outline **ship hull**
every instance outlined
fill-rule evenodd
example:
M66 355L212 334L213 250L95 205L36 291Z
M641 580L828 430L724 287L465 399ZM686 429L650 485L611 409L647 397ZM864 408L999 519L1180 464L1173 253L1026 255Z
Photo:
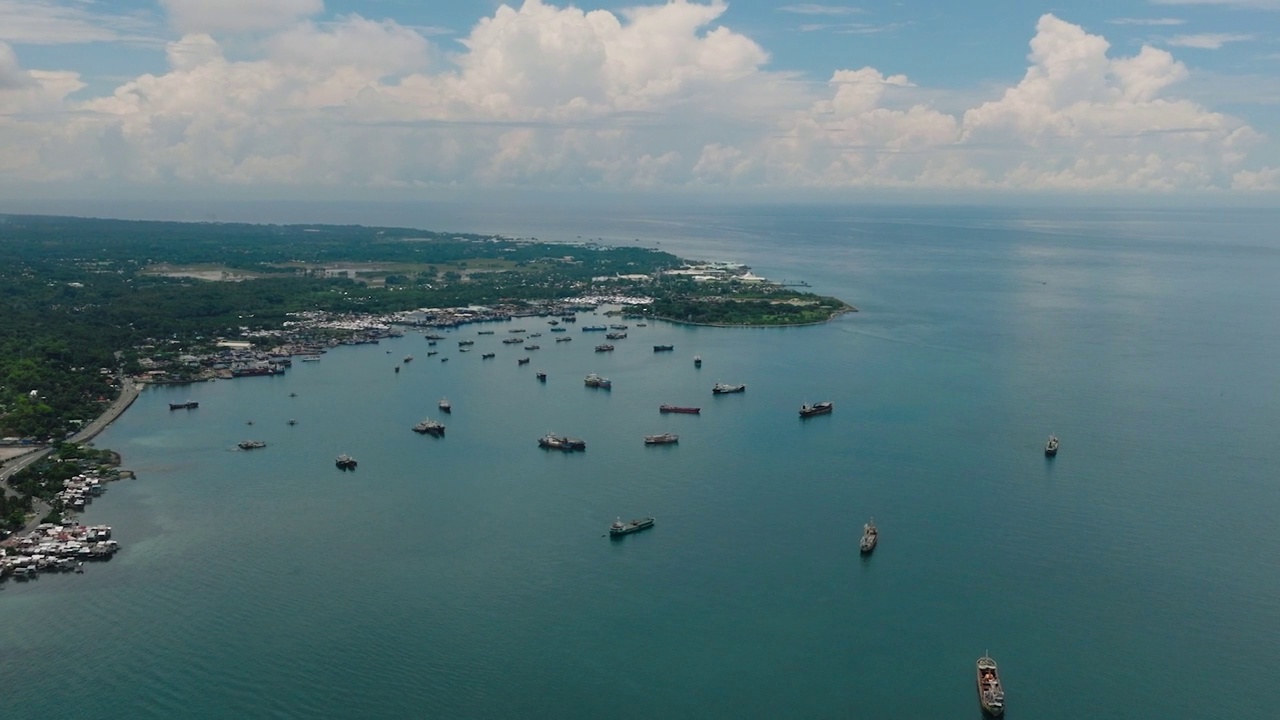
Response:
M665 413L697 414L700 414L700 408L691 407L664 406L660 406L660 412Z

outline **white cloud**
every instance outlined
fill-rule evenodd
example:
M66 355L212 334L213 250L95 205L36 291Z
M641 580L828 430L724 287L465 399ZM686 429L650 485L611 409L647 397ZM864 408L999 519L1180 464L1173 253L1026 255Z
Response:
M174 27L184 33L231 33L268 30L289 26L299 19L315 15L324 10L323 0L159 0Z
M1249 191L1273 191L1280 190L1280 167L1269 167L1256 171L1242 170L1233 177L1232 188Z
M1233 7L1245 9L1274 10L1280 10L1280 0L1151 0L1152 5L1179 6L1190 6L1203 5Z
M0 40L12 43L41 45L123 41L138 42L155 42L156 25L145 17L97 12L94 5L68 5L49 0L0 0Z
M1200 49L1219 49L1224 45L1228 43L1248 41L1254 39L1255 35L1245 34L1211 33L1178 35L1168 39L1168 45L1175 47L1180 47Z
M1130 26L1178 26L1186 23L1185 19L1171 18L1116 18L1107 21L1108 24Z
M335 187L499 186L936 187L1107 190L1153 190L1263 187L1269 175L1249 158L1266 140L1242 122L1171 94L1189 73L1168 51L1147 47L1129 57L1110 57L1107 40L1048 14L1035 27L1025 76L984 101L944 112L934 102L955 106L956 99L877 68L839 69L819 86L767 68L769 55L757 42L720 24L726 5L679 0L615 13L527 0L518 7L502 6L475 24L450 55L410 27L351 15L323 25L303 19L246 43L193 32L167 46L168 70L133 78L105 96L75 103L66 99L80 81L22 71L0 46L0 79L15 87L0 91L0 106L22 113L62 111L36 120L0 117L0 154L4 176L31 182L80 178L165 184L328 185ZM253 59L228 59L223 43L258 50Z
M778 8L779 11L797 14L837 16L865 13L861 8L851 6L828 5L805 3L783 6Z

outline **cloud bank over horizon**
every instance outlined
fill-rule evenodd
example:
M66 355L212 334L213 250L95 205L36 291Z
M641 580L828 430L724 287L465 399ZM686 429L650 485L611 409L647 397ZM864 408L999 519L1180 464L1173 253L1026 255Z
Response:
M614 12L532 1L499 7L452 44L442 45L425 29L350 14L319 23L322 0L290 0L270 5L244 0L161 0L170 26L182 34L166 44L167 70L122 80L109 92L83 98L87 83L75 71L27 69L13 48L0 40L0 180L25 183L115 182L148 185L398 188L459 187L785 189L875 188L1101 192L1107 191L1280 190L1280 169L1254 158L1277 157L1273 141L1240 119L1178 95L1189 69L1168 51L1147 45L1129 55L1115 53L1105 38L1049 13L1029 29L1029 52L1021 81L943 112L942 90L922 87L890 68L837 68L824 83L769 69L770 53L756 40L719 23L727 5L677 0Z

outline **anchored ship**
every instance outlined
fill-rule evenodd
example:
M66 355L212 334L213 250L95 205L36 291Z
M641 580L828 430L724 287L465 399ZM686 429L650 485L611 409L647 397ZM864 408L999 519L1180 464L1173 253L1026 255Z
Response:
M646 445L673 444L678 443L679 435L672 433L661 433L663 434L649 435L644 436L644 441Z
M422 434L430 434L439 437L444 435L445 427L442 423L434 420L428 419L417 424L412 428L414 432Z
M488 353L483 353L481 357L483 358L481 359L490 359L495 357L497 353L490 352Z
M611 389L611 381L607 378L602 377L594 373L589 373L584 380L584 382L587 387L593 387L607 389Z
M266 442L258 440L246 440L238 443L238 447L241 449L246 450L262 448L266 446Z
M335 463L338 468L342 470L354 470L357 465L357 461L352 456L345 454L341 454L336 459Z
M653 345L653 351L658 352L673 351L675 346L669 344L664 344L660 345Z
M834 406L832 401L824 401L814 404L803 404L799 412L801 418L831 413Z
M634 519L624 523L619 517L611 526L609 532L610 536L615 538L649 528L653 526L655 521L654 517L649 517Z
M628 335L624 332L611 332L606 334L606 339L614 340L621 339L625 339Z
M660 412L665 413L673 413L696 414L700 413L700 407L688 407L668 405L665 404L660 406Z
M1059 445L1059 441L1057 437L1053 435L1050 435L1045 447L1045 453L1046 457L1054 457L1057 453Z
M443 412L447 413L451 413L451 404L446 398L442 398L442 399L438 404L438 408Z
M538 441L539 446L545 449L555 449L567 452L571 452L579 450L585 450L585 441L575 438L571 438L564 436L558 436L553 433L549 433Z
M693 359L695 367L701 367L702 363L702 359L699 355L695 355Z
M873 518L864 525L864 532L860 542L860 552L864 554L872 552L878 542L878 531Z
M716 383L713 387L713 394L721 394L740 393L745 391L745 385L743 384L733 385L721 383Z
M595 352L609 352L614 350L616 348L610 344L602 344L595 347Z
M186 409L194 409L198 407L198 402L194 401L185 401L187 402L175 403L169 403L169 410Z
M539 371L536 373L536 377L539 381L544 382L546 381L547 375L544 371Z
M995 717L1001 716L1004 711L1004 694L996 663L987 653L977 660L977 687L980 703L984 712Z

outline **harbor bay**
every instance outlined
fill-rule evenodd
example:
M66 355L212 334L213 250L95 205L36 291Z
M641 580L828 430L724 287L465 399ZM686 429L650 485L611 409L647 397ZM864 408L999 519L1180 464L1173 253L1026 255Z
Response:
M1280 549L1269 522L1280 504L1266 460L1278 391L1267 361L1280 347L1269 309L1276 307L1277 248L1265 232L1274 216L1240 218L1224 239L1213 214L1067 216L933 211L929 214L742 216L668 224L661 245L684 256L743 259L768 278L805 278L817 291L848 299L861 312L805 329L729 330L580 313L578 325L629 324L613 352L593 353L596 335L571 326L564 344L545 334L535 352L500 343L507 327L549 333L546 317L446 330L433 358L421 333L333 350L282 375L150 388L94 444L116 450L137 479L119 481L83 515L85 523L112 525L123 550L84 573L3 585L6 653L0 658L15 717L395 716L464 717L646 715L681 717L979 716L972 664L986 650L998 661L1012 717L1180 716L1203 701L1204 653L1215 656L1215 714L1263 718L1280 691L1257 681L1280 627L1280 577L1264 561ZM92 656L107 666L90 689L71 695L57 689ZM586 451L562 454L537 447L547 432L583 438ZM654 528L610 540L611 523L651 516ZM858 540L872 515L881 535L874 554L859 556ZM429 417L448 425L444 437L418 435L411 428ZM833 401L831 414L800 419L801 404ZM645 435L678 433L679 443L646 447ZM699 414L659 413L659 404L700 407ZM715 383L745 384L745 392L713 396ZM340 452L360 461L353 473L333 467ZM611 379L609 390L584 386L589 372ZM1050 432L1062 439L1057 458L1042 453ZM252 437L267 446L245 453L236 444ZM170 413L168 404L189 401L198 408ZM475 340L473 353L458 353L458 339Z

